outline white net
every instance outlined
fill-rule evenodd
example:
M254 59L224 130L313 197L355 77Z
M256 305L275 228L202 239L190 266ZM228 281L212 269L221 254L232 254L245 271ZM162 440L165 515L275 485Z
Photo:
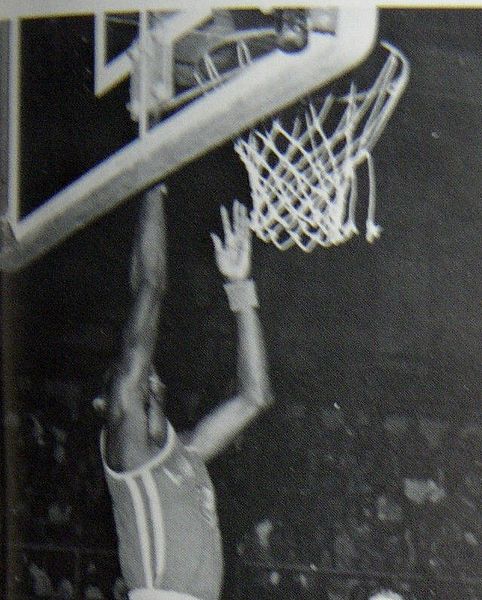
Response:
M279 119L273 121L270 130L252 130L246 139L239 139L235 144L236 151L247 168L253 203L251 218L252 229L261 240L274 243L281 251L296 245L308 253L318 245L326 247L343 243L358 233L355 218L357 195L357 166L367 163L369 184L368 211L366 222L366 238L370 243L379 237L381 229L375 222L375 174L371 152L393 111L408 81L409 64L401 52L386 42L382 46L388 51L388 56L376 80L370 89L358 92L352 83L349 93L342 97L327 96L318 111L311 102L304 116L296 119L290 131L283 127ZM341 106L342 114L336 127L328 134L325 125Z

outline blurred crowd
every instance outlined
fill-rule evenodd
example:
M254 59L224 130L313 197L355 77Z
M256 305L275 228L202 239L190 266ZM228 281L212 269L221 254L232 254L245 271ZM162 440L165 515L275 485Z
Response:
M449 599L471 600L482 599L482 428L470 422L434 421L409 415L375 415L361 411L342 416L334 410L316 417L301 409L279 426L287 431L283 442L270 440L270 449L252 443L258 432L248 432L242 443L235 447L221 471L237 471L225 485L233 487L226 510L229 519L236 519L236 505L244 502L242 526L230 533L234 557L226 567L235 572L236 590L226 590L226 598L314 598L334 600L366 600L379 589L386 588L408 600ZM98 450L99 418L74 398L67 402L54 399L24 412L5 414L11 439L15 440L17 492L8 502L9 518L18 534L14 547L20 567L13 599L46 598L61 600L125 600L125 589L120 578L115 551L115 533ZM245 506L251 490L269 500L251 512ZM265 480L264 490L256 477ZM245 445L253 446L251 455Z
M336 420L326 419L321 435L311 436L304 469L300 464L293 466L293 471L302 470L298 489L302 492L297 499L292 493L283 494L282 483L277 488L278 500L273 499L272 507L246 532L236 550L247 566L264 564L272 566L259 572L258 583L270 595L277 589L281 590L275 597L284 598L294 594L282 590L284 582L309 589L311 581L316 590L311 597L320 598L322 574L346 574L350 590L361 589L359 598L368 598L368 593L392 575L399 576L398 587L404 598L482 598L482 430L471 423L436 422L409 416L392 415L381 418L358 411L356 415ZM339 595L327 591L326 598L348 597ZM474 582L473 588L457 582ZM341 579L332 576L339 588ZM311 565L307 572L302 569Z

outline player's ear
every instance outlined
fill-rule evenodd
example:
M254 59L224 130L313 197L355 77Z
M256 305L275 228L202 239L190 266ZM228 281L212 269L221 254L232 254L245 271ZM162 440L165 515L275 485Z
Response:
M105 415L107 408L107 403L105 397L102 395L97 395L92 402L92 405L95 411L102 415Z
M102 379L102 385L92 402L92 406L96 412L103 416L105 416L107 412L108 399L110 396L115 376L118 375L119 367L118 363L112 363L104 373Z

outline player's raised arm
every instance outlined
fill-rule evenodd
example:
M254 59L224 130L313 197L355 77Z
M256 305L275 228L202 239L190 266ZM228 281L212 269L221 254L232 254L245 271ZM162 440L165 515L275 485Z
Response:
M268 406L272 400L269 381L266 356L261 328L256 310L258 303L255 282L250 278L251 268L251 234L246 207L237 201L234 201L232 223L225 207L221 208L224 233L224 241L212 234L218 268L226 280L225 287L230 307L236 316L238 331L238 394L223 404L200 422L193 432L189 444L207 460L213 457L229 443L260 411Z
M166 285L166 265L165 232L163 209L164 187L160 185L146 192L140 212L138 230L134 245L131 267L131 289L133 297L133 305L128 323L124 329L120 359L114 374L107 407L107 456L110 466L119 469L129 469L139 465L153 453L153 443L151 413L155 412L157 422L154 427L159 434L157 442L162 444L165 426L163 413L153 402L149 403L150 397L156 392L150 382L153 377L152 360L156 344L160 305Z

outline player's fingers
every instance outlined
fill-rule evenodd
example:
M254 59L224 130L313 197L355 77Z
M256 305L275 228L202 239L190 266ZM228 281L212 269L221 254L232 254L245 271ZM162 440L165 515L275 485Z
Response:
M236 199L233 206L233 211L235 227L236 230L239 230L242 224L242 215L241 208L242 206L240 202Z
M221 209L221 215L223 226L225 237L227 237L231 235L231 225L229 215L227 210L225 206L223 205L222 205L220 211Z
M246 218L244 217L241 222L239 230L239 235L241 242L243 246L247 238L249 238L249 225L247 222Z
M238 225L238 229L242 234L244 230L244 219L243 208L244 208L243 204L238 201L237 204L237 209Z
M242 230L245 235L246 235L247 230L249 227L249 221L248 212L246 207L244 204L240 203L240 219L242 226Z
M244 204L240 203L240 219L242 224L243 230L244 232L249 226L249 217L247 208Z
M238 201L239 211L239 215L241 222L245 222L245 221L247 217L247 211L246 206L242 203Z
M233 236L236 236L237 231L238 227L238 223L237 210L236 204L234 201L232 208L232 230Z
M244 239L249 247L250 245L251 247L251 226L249 220L247 220L245 224L244 233Z
M250 237L245 237L245 242L243 247L244 255L246 259L248 262L250 261L252 248Z
M242 203L236 200L234 210L235 210L236 228L236 232L238 236L241 240L245 238L247 234L246 221L247 217L246 208Z
M243 220L245 236L249 237L250 235L250 221L248 213L246 206L243 205Z
M219 256L222 251L222 243L220 238L216 234L210 233L211 237L215 250L216 255Z

